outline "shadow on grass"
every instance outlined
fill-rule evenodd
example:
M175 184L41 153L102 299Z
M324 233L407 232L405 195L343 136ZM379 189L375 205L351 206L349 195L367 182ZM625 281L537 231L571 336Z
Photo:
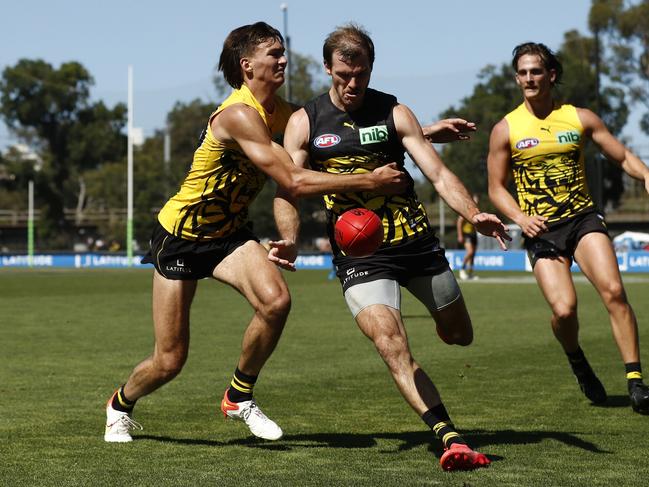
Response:
M303 448L337 448L356 449L379 448L379 441L389 441L398 442L396 449L383 447L382 453L396 453L421 447L425 447L439 458L444 451L429 431L417 431L415 432L385 433L325 433L286 435L276 442L269 442L253 437L224 441L178 438L150 435L139 435L133 438L138 441L149 440L187 445L216 446L242 446L267 450L284 451ZM558 441L569 446L594 453L606 454L611 452L600 449L597 445L579 438L576 433L545 431L521 431L509 430L495 431L474 430L463 432L473 448L482 451L492 462L504 459L497 455L492 455L483 450L485 446L498 444L519 445L538 443L548 439Z
M609 395L607 400L605 403L597 405L593 404L594 407L607 408L615 408L630 407L630 399L628 395L612 395L614 396Z
M557 441L569 446L594 453L606 454L611 452L607 450L603 450L593 443L582 439L575 435L579 433L548 431L521 431L509 430L493 431L473 430L465 435L475 447L479 448L485 445L501 444L516 445L521 445L537 443L548 439Z
M160 436L154 435L142 434L140 435L133 435L133 441L139 441L148 440L161 442L166 443L164 442L186 445L209 446L227 446L229 443L213 440L193 438L178 438L166 436Z

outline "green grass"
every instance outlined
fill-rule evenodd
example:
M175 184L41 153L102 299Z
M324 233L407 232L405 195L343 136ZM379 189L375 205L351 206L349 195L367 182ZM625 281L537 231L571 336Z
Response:
M217 282L201 281L192 312L192 343L188 364L177 379L138 403L135 416L145 427L129 445L103 443L104 403L117 385L124 380L134 365L151 352L150 272L139 270L68 271L0 270L0 486L115 485L160 486L173 485L266 485L634 486L645 485L649 475L648 448L649 418L634 414L628 405L623 366L612 340L606 314L591 286L578 282L583 347L610 394L608 407L592 407L581 395L548 325L549 312L534 282L497 283L480 281L462 284L475 326L475 343L467 348L445 346L438 338L422 305L404 293L403 310L413 353L438 386L452 418L472 445L491 456L492 467L474 472L444 473L438 467L439 446L422 422L403 401L371 343L361 335L346 309L337 283L327 280L323 271L302 271L288 276L294 306L282 340L261 376L255 391L262 408L282 426L286 436L276 443L253 440L243 424L223 420L217 405L236 364L242 334L251 313L241 296ZM641 323L641 340L649 344L649 279L627 279L627 292ZM649 370L649 355L646 346L642 355Z

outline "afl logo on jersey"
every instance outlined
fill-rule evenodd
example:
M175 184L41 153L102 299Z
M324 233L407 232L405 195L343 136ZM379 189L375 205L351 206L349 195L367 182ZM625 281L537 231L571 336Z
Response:
M520 140L516 143L515 147L520 150L523 150L532 148L538 145L539 144L539 140L535 138L528 138Z
M334 146L338 144L341 140L340 136L333 134L323 134L315 138L314 142L314 146L320 148L326 148Z

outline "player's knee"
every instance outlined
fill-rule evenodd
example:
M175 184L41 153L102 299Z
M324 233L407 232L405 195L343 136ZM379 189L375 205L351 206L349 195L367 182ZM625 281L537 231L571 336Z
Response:
M404 357L410 355L406 338L400 334L384 334L374 338L374 345L381 356L388 365L403 358Z
M557 320L562 321L566 321L574 319L576 316L576 304L565 302L557 302L552 305L552 310L554 315Z
M267 290L262 297L257 311L262 315L267 322L278 323L285 321L291 309L291 295L285 287L276 286Z
M162 380L169 381L178 375L181 371L187 359L187 350L180 350L171 351L158 354L154 360L156 367L156 371Z
M624 288L621 282L609 282L606 286L601 292L602 298L607 305L622 304L626 304L627 299L625 293Z

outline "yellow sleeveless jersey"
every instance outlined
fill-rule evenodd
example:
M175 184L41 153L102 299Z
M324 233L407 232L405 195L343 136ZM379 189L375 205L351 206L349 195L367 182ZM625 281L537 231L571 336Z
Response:
M538 119L522 104L504 117L508 124L512 166L519 206L527 215L538 215L547 217L550 224L566 220L594 206L587 186L584 163L583 136L583 127L579 119L576 108L572 105L564 104L556 108L543 120Z
M267 113L255 98L247 86L243 85L240 89L234 90L228 98L210 115L207 126L199 146L194 154L192 165L177 194L170 198L158 215L159 222L170 234L193 241L210 240L229 236L244 225L247 221L249 206L261 190L268 177L249 160L237 143L222 143L214 137L211 131L210 124L214 117L229 106L240 103L247 105L257 110L268 128L273 140L281 144L285 128L292 111L290 105L279 97L275 97L275 108L272 114Z
M469 221L465 219L464 218L461 226L461 230L463 234L475 234L476 230L473 224Z

